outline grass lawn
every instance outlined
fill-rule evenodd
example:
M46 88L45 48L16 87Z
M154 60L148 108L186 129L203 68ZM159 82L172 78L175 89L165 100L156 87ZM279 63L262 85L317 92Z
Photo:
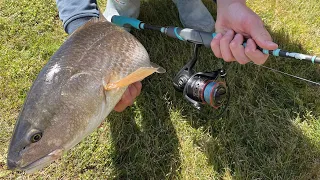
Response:
M319 86L315 86L299 80L281 75L252 64L242 65L235 63L226 64L229 84L231 89L230 106L221 118L215 118L215 113L207 109L200 113L192 107L172 85L172 79L191 56L192 45L149 31L133 31L134 35L144 44L150 55L152 61L167 69L167 74L154 74L143 81L143 90L133 106L120 113L111 113L103 125L81 143L67 153L63 158L37 173L30 175L7 170L6 161L9 141L18 115L28 91L38 73L67 37L58 16L55 1L35 0L1 0L0 5L0 168L0 179L18 178L27 179L47 179L51 178L68 179L92 178L103 179L272 179L320 179L320 90ZM282 49L310 54L320 55L320 0L299 1L295 0L248 0L248 5L261 16L272 36ZM139 19L152 24L181 26L176 8L170 0L143 0ZM289 59L270 57L265 65L299 76L320 82L320 66ZM210 49L201 49L200 59L196 69L200 71L212 71L222 66L223 60L215 58ZM215 6L211 1L205 0L206 4L215 16ZM104 8L106 1L99 1L99 5Z

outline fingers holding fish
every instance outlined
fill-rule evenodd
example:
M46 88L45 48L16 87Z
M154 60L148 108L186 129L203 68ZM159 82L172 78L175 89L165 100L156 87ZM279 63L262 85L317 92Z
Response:
M142 88L142 85L140 81L139 81L129 85L129 86L123 95L121 99L115 107L114 109L116 112L120 112L124 111L127 107L132 105L136 97L139 96Z

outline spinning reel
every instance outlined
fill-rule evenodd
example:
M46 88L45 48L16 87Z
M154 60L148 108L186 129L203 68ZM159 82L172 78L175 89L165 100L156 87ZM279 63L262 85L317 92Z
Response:
M227 106L230 94L228 88L226 81L225 82L226 73L224 69L219 69L215 71L209 72L196 72L193 68L198 59L199 49L201 45L199 44L195 44L194 47L193 55L191 59L178 73L173 80L173 84L176 90L183 93L183 95L196 109L200 110L202 105L208 105L216 109L221 109L221 108L225 109Z

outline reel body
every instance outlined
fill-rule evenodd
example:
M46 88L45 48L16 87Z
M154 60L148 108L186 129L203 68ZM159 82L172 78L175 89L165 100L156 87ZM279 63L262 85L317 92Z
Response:
M181 69L173 80L173 84L176 90L182 92L184 96L189 102L193 104L194 107L200 110L202 105L208 104L215 109L217 109L224 105L227 105L229 97L229 93L227 85L225 79L226 74L224 70L220 69L210 72L200 72L196 73L193 68L198 58L198 49L201 45L196 44L194 48L194 53L192 59Z

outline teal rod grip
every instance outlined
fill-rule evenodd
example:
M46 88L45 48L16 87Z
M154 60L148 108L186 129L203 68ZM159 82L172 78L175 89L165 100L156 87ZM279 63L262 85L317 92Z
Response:
M180 40L184 41L185 40L181 37L177 31L178 29L178 27L175 27L174 29L174 33L176 37Z
M139 30L141 30L140 25L142 22L140 20L132 18L121 16L114 15L113 17L112 15L111 22L118 26L124 27L125 25L129 25Z

